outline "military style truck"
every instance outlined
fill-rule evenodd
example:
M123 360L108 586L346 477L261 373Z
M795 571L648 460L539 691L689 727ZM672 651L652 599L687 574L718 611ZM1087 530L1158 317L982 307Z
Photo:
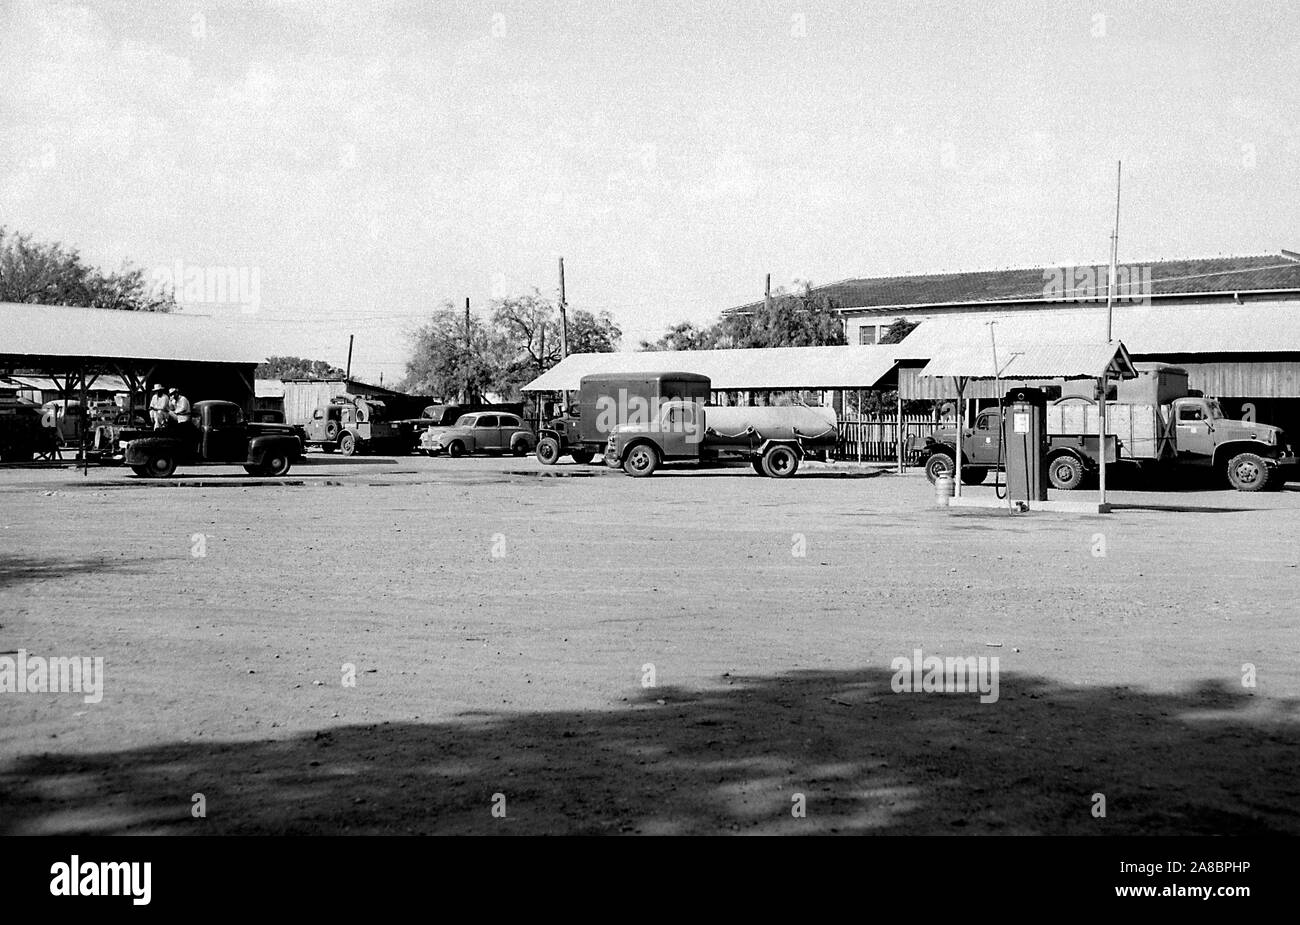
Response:
M255 424L246 422L238 405L227 401L205 400L193 404L194 420L190 423L173 423L163 430L129 441L125 448L125 461L138 476L164 478L172 476L178 466L242 464L249 475L280 476L288 473L293 462L302 456L302 445L292 426L281 424Z
M614 426L631 421L650 421L664 402L677 399L707 404L711 393L711 383L708 377L696 374L667 372L630 374L593 374L581 378L576 407L571 405L567 412L548 420L539 428L535 456L543 465L552 465L567 454L577 463L588 464L605 449L608 436Z
M838 440L836 413L830 408L799 406L771 407L719 407L688 400L671 400L663 403L653 420L618 425L609 433L604 454L606 466L620 468L633 477L649 477L666 461L685 461L706 464L727 460L748 460L756 473L777 479L793 476L804 458L826 459Z
M328 454L337 450L346 456L370 452L408 453L411 449L411 436L393 421L387 419L384 402L344 393L315 409L311 419L304 427L306 446L313 446Z
M1187 389L1187 372L1178 367L1144 363L1137 378L1115 384L1115 400L1106 400L1108 463L1147 468L1196 467L1221 472L1231 488L1246 492L1280 488L1297 461L1282 429L1270 425L1227 419L1216 400ZM1053 488L1076 489L1098 468L1098 407L1091 395L1068 392L1046 407L1048 479ZM999 436L1002 426L997 409L986 409L978 414L973 428L963 430L963 483L979 484L990 470L1001 467ZM920 449L929 480L954 468L956 429L936 432ZM1078 388L1077 384L1066 383L1064 389Z

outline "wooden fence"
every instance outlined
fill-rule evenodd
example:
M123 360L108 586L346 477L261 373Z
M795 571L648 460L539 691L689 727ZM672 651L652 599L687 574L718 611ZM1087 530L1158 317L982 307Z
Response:
M887 462L897 460L898 415L882 414L843 418L838 423L839 432L835 455L838 460ZM936 421L924 414L904 415L902 421L905 465L916 465L918 451L908 449L908 442L922 442L924 437L944 427L954 427L951 419ZM911 441L914 436L920 440Z

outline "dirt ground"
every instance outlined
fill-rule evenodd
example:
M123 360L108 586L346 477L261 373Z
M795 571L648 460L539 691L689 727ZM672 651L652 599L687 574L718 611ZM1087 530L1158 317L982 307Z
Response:
M103 701L87 704L79 693L0 693L0 833L1300 833L1299 486L1264 496L1217 490L1117 495L1128 507L1106 516L937 509L925 478L825 465L780 482L740 469L665 472L645 481L575 464L545 470L532 459L343 459L312 456L283 480L248 480L239 469L191 469L162 484L119 470L0 470L0 653L104 658ZM983 704L976 692L894 692L892 661L918 650L942 657L999 658L999 699Z

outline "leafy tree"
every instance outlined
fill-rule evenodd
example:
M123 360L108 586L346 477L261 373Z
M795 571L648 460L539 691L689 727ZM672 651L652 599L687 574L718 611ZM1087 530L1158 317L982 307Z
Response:
M0 225L0 301L88 307L108 309L169 312L176 308L173 294L161 292L147 280L144 269L125 264L119 272L107 273L84 262L77 251L60 245L34 241L30 235L10 232Z
M584 309L570 309L568 315L568 347L570 353L595 353L616 352L621 341L622 332L608 310L594 313Z
M331 379L342 378L346 371L323 360L314 360L292 356L272 356L256 367L255 374L256 378L281 378Z
M880 344L898 344L913 330L919 326L920 322L911 322L904 318L899 318L887 328L880 340Z
M413 393L429 395L445 400L460 400L467 403L477 401L487 392L497 390L505 359L502 341L492 329L477 319L471 317L468 336L463 314L449 301L443 308L436 311L427 323L412 333L413 351L406 364L405 389Z
M664 335L654 342L642 340L639 347L643 351L699 350L712 349L718 346L721 335L721 321L703 328L691 321L681 321L672 326Z

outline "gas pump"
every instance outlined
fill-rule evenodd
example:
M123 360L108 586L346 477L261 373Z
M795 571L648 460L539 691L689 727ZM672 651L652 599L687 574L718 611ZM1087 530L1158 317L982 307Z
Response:
M1008 498L1015 501L1046 500L1048 483L1046 461L1047 444L1045 422L1046 395L1042 389L1030 387L1014 388L1006 394L1002 422L1002 437Z

